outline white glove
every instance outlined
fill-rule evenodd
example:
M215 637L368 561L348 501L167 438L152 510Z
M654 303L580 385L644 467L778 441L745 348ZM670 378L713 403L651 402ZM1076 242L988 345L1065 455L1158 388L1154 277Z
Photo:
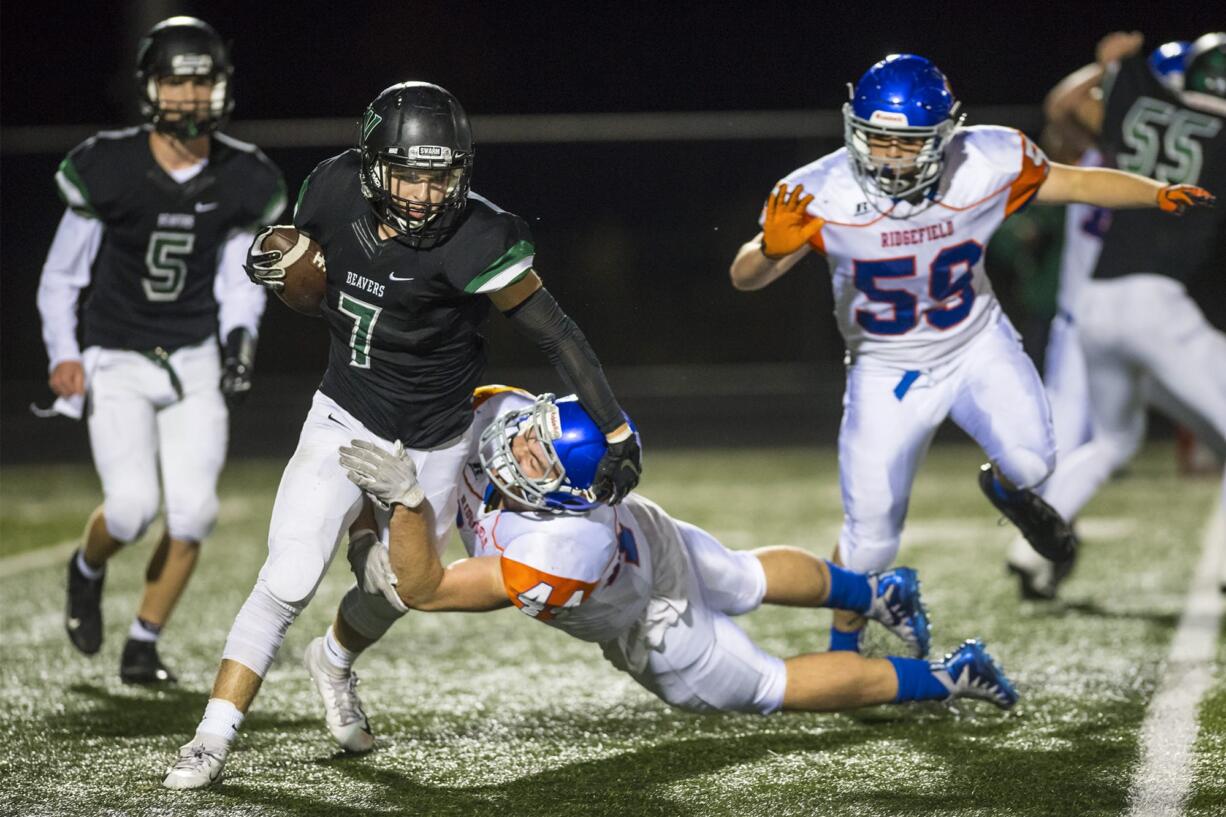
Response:
M397 578L390 564L388 545L378 540L374 531L364 530L349 538L348 559L361 590L372 595L382 595L393 608L402 613L406 613L409 609L402 601L396 589Z
M401 442L397 441L392 451L388 452L373 443L356 439L351 441L351 446L340 447L340 464L346 469L348 478L365 491L386 511L396 503L411 509L419 507L425 499L424 493L417 480L416 466L407 455Z

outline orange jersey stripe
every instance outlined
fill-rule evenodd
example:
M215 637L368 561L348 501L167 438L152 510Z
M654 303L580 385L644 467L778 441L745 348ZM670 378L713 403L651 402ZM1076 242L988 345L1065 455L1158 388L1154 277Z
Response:
M473 393L473 408L475 409L490 399L500 394L511 392L521 395L529 399L536 399L532 394L520 388L496 384L478 386Z
M527 614L542 620L549 620L562 608L577 606L589 597L597 584L556 576L539 570L504 556L500 561L504 589L513 604Z
M1018 133L1022 143L1022 155L1021 168L1017 177L1010 186L1005 211L1007 217L1025 205L1035 196L1047 177L1050 167L1043 154L1025 135Z

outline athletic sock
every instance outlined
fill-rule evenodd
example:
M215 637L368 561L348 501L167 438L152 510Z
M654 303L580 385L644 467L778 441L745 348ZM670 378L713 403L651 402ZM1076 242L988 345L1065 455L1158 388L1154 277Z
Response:
M870 609L872 602L872 591L866 574L851 571L836 565L826 559L830 577L828 596L822 606L859 613L865 613Z
M845 651L858 653L860 650L860 643L863 629L848 632L839 630L832 626L829 651Z
M105 572L105 567L97 568L92 568L85 560L83 547L77 551L76 564L78 571L88 579L92 581L98 580Z
M245 716L229 701L218 698L210 698L206 706L204 716L197 729L197 733L202 733L218 737L225 741L227 745L233 741Z
M329 625L324 638L324 655L328 663L333 667L346 674L351 671L352 665L358 654L345 648L335 637L333 627Z
M162 625L155 624L136 616L133 621L129 629L128 638L132 640L146 642L157 642L162 630Z
M898 687L895 703L925 700L940 700L950 697L950 692L946 687L934 674L932 665L928 660L910 658L888 657L896 672Z

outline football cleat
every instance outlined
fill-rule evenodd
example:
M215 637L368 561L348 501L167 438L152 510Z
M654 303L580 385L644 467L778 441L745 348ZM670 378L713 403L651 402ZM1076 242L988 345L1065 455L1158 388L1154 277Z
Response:
M981 490L997 510L1017 527L1023 536L1040 555L1052 562L1068 561L1074 558L1078 544L1076 536L1071 527L1053 508L1034 492L1028 489L1015 489L1007 499L998 493L991 463L980 466L979 483Z
M197 733L190 742L181 747L175 763L169 768L163 782L163 786L170 789L197 789L204 788L218 782L221 778L229 746L222 738L204 733Z
M134 684L177 683L177 677L160 661L155 642L128 639L122 653L120 665L120 676L123 683Z
M926 658L929 652L930 642L929 619L921 597L920 584L915 570L903 567L881 573L870 573L867 578L873 595L871 607L865 616L880 623L906 643L918 658Z
M1003 709L1010 709L1017 703L1019 696L1003 670L986 650L982 642L977 639L969 639L953 652L946 655L942 661L932 663L933 674L948 690L951 698L971 697L990 701Z
M67 606L65 622L66 631L72 643L78 650L87 655L92 655L98 652L102 643L102 616L100 604L102 590L105 577L105 566L101 576L91 580L78 570L77 559L80 550L75 550L70 557L68 565L67 592Z
M1009 573L1018 578L1020 597L1024 600L1052 600L1056 598L1059 586L1071 573L1075 565L1077 556L1076 550L1072 558L1057 562L1052 562L1041 557L1019 537L1011 547L1006 566Z
M327 727L334 739L346 752L363 753L371 750L374 745L374 737L356 691L359 680L354 672L345 673L329 664L324 654L324 637L317 637L309 645L304 656L304 665L323 701Z

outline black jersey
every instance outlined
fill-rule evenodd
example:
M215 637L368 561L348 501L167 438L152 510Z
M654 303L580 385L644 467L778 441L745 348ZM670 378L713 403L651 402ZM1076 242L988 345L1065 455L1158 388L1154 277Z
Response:
M1103 149L1109 165L1163 182L1196 184L1221 197L1226 191L1226 122L1223 117L1189 106L1151 73L1143 54L1123 60L1107 88L1102 135ZM1220 276L1226 268L1226 207L1193 208L1179 218L1156 209L1115 210L1094 275L1095 279L1112 278L1135 273L1156 273L1169 276L1191 286L1206 275Z
M208 164L187 183L179 184L156 163L150 148L148 127L100 133L76 147L61 163L55 179L62 199L77 213L103 222L103 237L91 269L92 290L82 310L82 345L134 350L173 349L203 341L216 332L218 306L213 290L219 254L232 229L249 229L277 218L286 201L284 181L278 169L256 147L219 134L212 135Z
M525 221L471 192L458 227L447 241L427 249L413 249L395 238L379 239L378 223L359 188L359 152L351 150L320 163L304 183L294 216L294 225L320 243L325 253L328 287L322 311L331 335L329 363L320 388L375 433L389 440L399 439L412 448L427 448L452 439L464 431L471 421L471 394L480 381L485 362L484 342L479 330L491 304L485 295L515 282L530 272L535 248Z

